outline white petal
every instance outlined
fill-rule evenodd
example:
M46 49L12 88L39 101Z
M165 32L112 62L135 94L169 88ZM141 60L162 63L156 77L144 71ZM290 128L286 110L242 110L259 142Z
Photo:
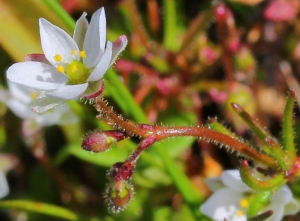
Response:
M78 20L77 19L76 26L74 32L73 38L77 44L79 48L79 50L82 50L83 48L83 44L85 37L89 24L86 18L87 13L85 11Z
M109 65L110 66L114 63L120 53L124 50L127 45L128 41L127 37L124 35L120 36L114 43L113 41L112 56L111 61Z
M15 99L10 99L6 104L13 113L17 116L22 119L29 119L33 117L34 115L34 114L31 110L31 108L29 104L27 103L23 103L22 101Z
M37 123L38 124L42 126L48 126L56 124L61 124L61 122L63 114L66 115L71 114L69 115L74 115L70 110L69 106L65 105L60 105L44 113L38 114L36 114L35 120Z
M61 114L58 124L64 125L67 124L73 124L77 122L78 122L78 118L70 108L70 106L64 105L62 106L58 106L60 107L57 107L56 111L60 111L61 113ZM63 106L64 110L61 110L61 109Z
M207 185L211 191L212 190L214 192L220 189L225 187L225 186L222 181L220 177L215 177L211 178L208 178L204 180Z
M85 64L89 67L95 67L100 58L101 54L105 51L104 50L106 39L106 18L104 8L102 7L94 13L91 19L91 21L87 31L83 46L83 48L86 52L87 56L85 60Z
M239 209L238 205L243 196L241 193L236 192L233 190L229 188L222 188L214 193L211 197L209 197L207 201L200 207L201 212L215 221L224 221L224 218L231 221L245 221L247 217L243 216L237 216L237 212Z
M266 220L269 221L281 221L284 215L284 205L280 202L282 201L275 201L271 199L271 203L261 212L264 212L270 210L274 211L273 212L272 216Z
M294 215L300 211L300 207L298 202L293 198L290 202L285 205L284 210L284 215Z
M1 170L0 172L0 198L3 198L8 195L9 191L9 186L5 175Z
M272 200L276 201L280 201L283 204L285 204L289 202L293 199L293 195L290 189L287 185L282 186L278 191L276 191L272 197Z
M105 51L99 62L87 80L88 82L93 81L97 81L101 79L107 70L108 69L112 54L112 44L109 40L107 43L107 45Z
M65 31L58 27L52 24L46 20L42 18L39 20L40 32L40 33L42 48L47 59L53 66L57 67L57 61L54 60L54 55L58 54L63 58L63 62L67 63L68 62L73 59L72 54L72 50L76 50L78 52L79 50L77 45L71 36L68 35Z
M24 103L26 103L28 104L32 101L32 97L30 95L33 93L35 93L35 91L29 88L19 84L14 83L8 80L7 82L9 91L10 91L11 95L15 98L20 100Z
M31 105L33 111L37 113L43 113L59 105L61 105L66 101L64 100L48 97L40 97L33 101Z
M64 124L68 124L75 123L78 119L74 113L73 113L68 105L64 104L60 105L59 105L51 109L46 112L39 114L36 113L34 119L37 124L43 126L48 126L56 124L62 125Z
M299 212L300 207L299 206L298 202L294 199L293 194L290 189L287 185L282 186L277 192L275 192L271 199L272 203L280 203L283 208L284 206L284 215L293 215Z
M238 170L226 170L222 172L221 178L222 180L225 185L226 186L236 191L241 192L245 192L250 190L250 189L241 179L240 174Z
M32 89L44 91L50 91L54 90L63 84L67 83L67 78L62 74L56 71L54 67L40 62L21 62L13 65L8 68L7 73L7 78L11 81L28 87Z
M87 89L88 85L88 83L84 83L86 84L70 85L64 85L56 90L52 92L46 94L46 96L52 97L55 98L67 100L76 98L83 94L86 89Z

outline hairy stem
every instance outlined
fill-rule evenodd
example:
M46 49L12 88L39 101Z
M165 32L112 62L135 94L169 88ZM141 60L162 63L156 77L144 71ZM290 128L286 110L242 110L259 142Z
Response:
M254 149L250 147L246 144L236 139L229 136L213 130L203 127L166 127L145 125L137 124L131 121L127 121L113 112L110 107L107 106L105 101L99 100L96 106L97 110L103 113L104 117L114 126L125 130L130 133L137 135L144 138L151 136L155 141L159 141L169 137L185 136L189 136L198 137L206 141L210 142L214 142L225 146L251 159L271 167L277 167L277 161L271 157L263 154Z

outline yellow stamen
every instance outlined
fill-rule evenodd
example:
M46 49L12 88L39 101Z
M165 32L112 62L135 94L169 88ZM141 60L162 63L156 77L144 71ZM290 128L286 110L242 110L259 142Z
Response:
M76 55L77 53L77 52L74 48L71 53L72 55Z
M61 62L62 60L62 59L61 55L57 54L54 56L53 57L56 62Z
M239 218L240 217L244 215L243 211L239 210L236 212L236 214Z
M38 97L38 94L35 92L31 92L30 95L31 99L34 100Z
M241 199L239 203L242 208L247 208L249 205L249 201L247 199L243 198L242 201Z
M86 53L83 49L83 51L79 51L81 52L79 54L81 58L86 58Z
M60 65L55 69L59 72L64 73L65 71L64 67L61 65Z

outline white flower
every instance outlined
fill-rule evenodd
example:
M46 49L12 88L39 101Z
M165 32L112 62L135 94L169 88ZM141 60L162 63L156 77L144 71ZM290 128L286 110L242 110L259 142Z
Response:
M41 43L45 58L42 56L29 56L27 61L14 64L7 71L7 78L13 82L24 85L32 89L45 92L45 96L38 99L32 104L33 110L37 112L44 112L55 106L62 104L64 101L81 97L92 99L98 96L102 92L103 86L102 78L108 68L112 65L119 54L127 46L127 40L126 36L121 36L112 44L109 40L106 44L106 20L104 8L101 8L94 13L89 24L86 18L86 13L83 14L76 23L73 39L63 30L42 18L39 20Z
M71 111L69 106L65 105L57 107L55 111L47 111L49 112L39 114L32 111L31 108L31 104L40 96L40 92L38 92L18 84L13 83L8 80L8 90L3 90L5 89L0 90L0 101L6 104L11 111L16 115L22 119L31 121L31 124L39 126L47 126L55 124L66 124L73 123L77 121L75 114Z
M229 221L246 221L246 213L249 202L246 197L251 193L251 189L244 184L242 181L238 170L228 170L224 171L220 177L207 179L206 182L209 188L214 192L210 198L200 207L201 212L213 220L218 221L224 221L224 217ZM288 215L293 215L297 213L300 209L299 205L295 199L294 199L291 191L287 185L282 187L271 196L269 204L264 208L264 211L273 210L273 215L266 220L269 221L278 221L282 220L283 216Z
M14 155L0 153L0 198L3 198L9 194L9 187L5 174L6 173L17 165L18 161L16 157L12 156Z
M0 199L3 198L8 195L9 191L9 186L5 175L1 170L0 172Z

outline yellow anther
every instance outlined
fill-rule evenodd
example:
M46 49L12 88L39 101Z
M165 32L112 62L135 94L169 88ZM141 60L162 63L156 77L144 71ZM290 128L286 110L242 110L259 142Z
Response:
M83 49L83 51L80 51L79 54L81 58L86 58L86 53Z
M62 60L62 59L61 55L57 54L54 56L53 57L56 62L61 62Z
M72 55L76 55L77 54L77 50L73 49L71 53Z
M242 201L241 199L239 203L242 208L247 208L249 205L249 201L247 199L243 198Z
M55 69L59 72L64 73L65 71L64 67L61 65L60 65Z
M244 212L240 210L239 209L236 213L237 216L240 217L244 215Z
M34 100L38 97L38 93L34 92L31 92L30 95L31 99Z

